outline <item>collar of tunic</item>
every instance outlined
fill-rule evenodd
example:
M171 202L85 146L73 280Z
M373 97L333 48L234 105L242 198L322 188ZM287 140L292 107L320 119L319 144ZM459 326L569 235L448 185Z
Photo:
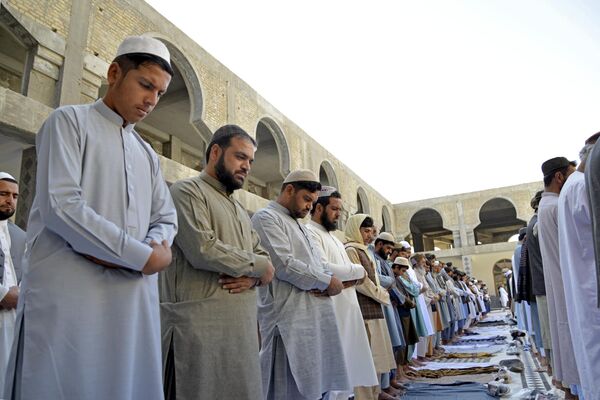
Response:
M122 117L114 111L107 106L102 99L98 99L93 106L95 110L105 118L116 125L120 128L123 127L123 130L130 132L134 130L134 124L127 124L124 128L123 125L124 121Z
M268 205L269 208L272 208L281 213L297 221L296 219L292 218L289 210L288 209L277 202L275 201L270 201Z
M202 171L200 174L200 178L228 198L230 198L232 194L227 192L225 185L215 178L209 175L206 171Z

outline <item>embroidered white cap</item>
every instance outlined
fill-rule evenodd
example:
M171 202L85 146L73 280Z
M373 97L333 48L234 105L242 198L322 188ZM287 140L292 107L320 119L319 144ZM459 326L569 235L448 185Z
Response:
M318 197L330 197L332 193L333 193L338 190L334 187L330 186L322 186L321 190L319 193Z
M150 54L161 58L164 60L170 65L170 54L165 44L155 38L144 36L130 36L125 38L118 48L115 58L116 57L127 54L138 53Z
M5 172L0 172L0 180L7 180L5 179L11 180L16 182L17 180L11 175Z

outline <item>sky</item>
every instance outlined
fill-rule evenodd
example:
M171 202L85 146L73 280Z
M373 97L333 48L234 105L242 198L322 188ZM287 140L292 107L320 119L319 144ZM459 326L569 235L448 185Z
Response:
M600 1L502 0L341 1L223 0L214 1L150 0L149 4L157 10L355 172L392 203L397 203L506 186L542 180L541 162L558 155L576 159L585 139L600 130L600 69Z

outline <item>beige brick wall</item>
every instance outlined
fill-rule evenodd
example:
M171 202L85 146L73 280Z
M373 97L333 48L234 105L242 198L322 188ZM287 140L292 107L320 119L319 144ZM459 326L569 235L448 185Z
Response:
M114 57L117 47L125 36L142 34L148 32L160 32L160 29L155 25L139 11L137 7L133 7L130 3L124 1L106 0L94 0L92 3L92 11L90 17L90 25L87 50L88 51L107 61L111 61Z
M71 7L71 1L65 0L7 0L6 2L9 6L42 24L64 37L68 35L70 13Z

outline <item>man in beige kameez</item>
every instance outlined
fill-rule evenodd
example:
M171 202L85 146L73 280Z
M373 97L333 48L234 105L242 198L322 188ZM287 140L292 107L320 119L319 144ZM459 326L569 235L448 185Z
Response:
M167 399L234 399L257 400L262 398L261 372L259 358L259 342L257 330L257 294L253 287L269 283L275 273L268 254L263 249L246 211L232 195L235 190L241 188L250 170L256 148L256 142L238 126L228 125L217 130L207 148L206 167L199 176L176 182L170 189L178 212L180 229L173 246L173 263L160 277L161 314L163 353L165 375L165 394Z

